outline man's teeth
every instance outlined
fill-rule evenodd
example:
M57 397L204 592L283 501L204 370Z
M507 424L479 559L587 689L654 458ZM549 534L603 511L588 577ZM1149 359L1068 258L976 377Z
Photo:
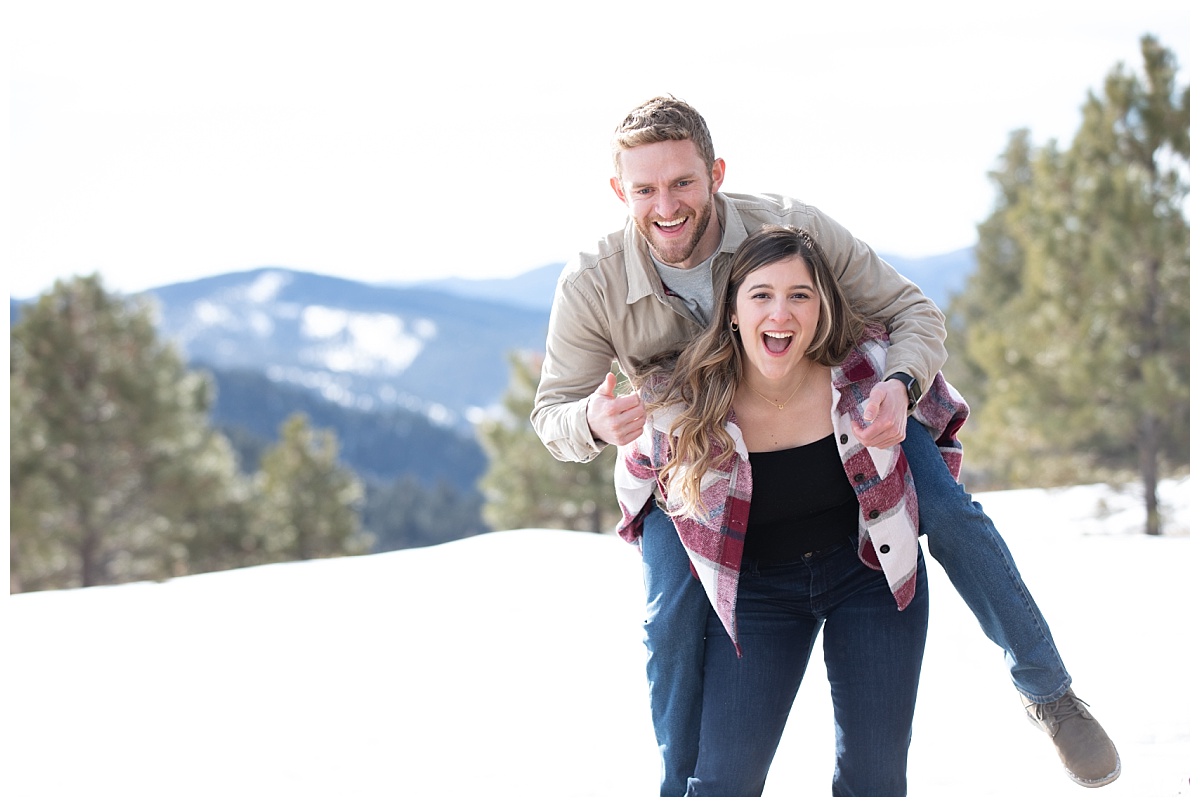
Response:
M686 221L686 217L682 217L675 220L669 221L662 221L658 222L658 226L663 227L673 227L678 226L682 224Z

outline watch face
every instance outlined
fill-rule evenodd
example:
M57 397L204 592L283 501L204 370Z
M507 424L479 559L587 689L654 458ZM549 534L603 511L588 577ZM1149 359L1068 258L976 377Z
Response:
M899 380L905 384L907 393L909 410L912 410L916 405L920 397L920 389L919 385L914 378L905 373L897 373L890 376L888 380L894 379Z

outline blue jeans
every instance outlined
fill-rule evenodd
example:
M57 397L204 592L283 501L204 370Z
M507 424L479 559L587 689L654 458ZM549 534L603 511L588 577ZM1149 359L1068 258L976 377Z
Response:
M702 586L691 574L690 563L673 523L662 510L654 506L644 520L641 551L647 599L644 642L647 648L647 674L650 690L651 715L662 763L660 796L684 796L689 778L694 771L699 746L705 623L710 606Z
M977 618L985 634L1003 650L1015 687L1035 702L1050 702L1064 695L1072 683L1042 615L1025 586L1002 537L982 509L951 476L927 429L910 417L904 448L917 489L921 531L927 535L930 554L942 565L953 585ZM692 577L687 557L670 519L655 507L645 521L641 546L648 605L645 626L652 720L662 759L661 795L683 796L695 765L699 743L699 715L703 668L704 632L710 606L700 584Z
M808 555L796 562L766 566L743 564L737 609L741 659L716 615L711 610L707 622L700 751L694 776L689 783L688 796L759 796L817 638L823 632L823 649L833 701L836 761L832 788L833 796L905 796L907 760L928 622L929 599L923 559L919 558L915 597L904 611L899 611L883 572L866 567L858 557L853 538L843 544Z
M951 476L928 430L910 417L903 447L915 482L919 508L920 529L927 537L930 554L941 564L953 586L976 617L985 634L1002 649L1015 687L1034 702L1044 703L1062 698L1072 683L1041 612L1026 587L1005 542L979 504Z

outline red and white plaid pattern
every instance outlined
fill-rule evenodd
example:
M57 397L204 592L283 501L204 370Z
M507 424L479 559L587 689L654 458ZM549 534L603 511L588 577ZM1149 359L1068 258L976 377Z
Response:
M902 448L870 449L856 440L850 424L861 419L861 411L873 387L883 379L888 341L886 331L872 327L846 361L832 371L833 403L831 415L841 459L860 504L859 557L869 568L882 569L900 609L905 608L914 596L918 551L918 514L916 492ZM701 514L672 518L696 575L732 640L737 644L736 607L738 581L753 485L748 453L733 411L724 426L736 444L736 453L722 466L710 468L701 481ZM653 506L656 487L670 512L682 502L675 479L660 486L657 472L670 458L669 428L682 409L682 404L655 411L638 440L619 449L615 478L617 496L623 515L617 534L631 543L640 540L644 516ZM958 479L963 449L956 435L970 412L965 400L939 373L912 415L931 432L952 475Z

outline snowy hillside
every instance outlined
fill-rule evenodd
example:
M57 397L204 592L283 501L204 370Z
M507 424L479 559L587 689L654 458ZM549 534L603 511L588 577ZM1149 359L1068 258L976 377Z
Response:
M529 530L484 535L440 546L353 558L269 566L150 584L10 596L4 613L8 736L0 796L11 805L404 805L480 803L490 796L551 805L589 796L609 804L651 801L656 791L657 759L648 717L641 639L641 579L637 553L612 536ZM910 765L910 797L924 803L1146 803L1147 797L1189 795L1193 762L1190 712L1195 682L1194 555L1190 539L1189 481L1163 485L1171 536L1140 536L1137 500L1100 486L984 494L978 497L1002 530L1052 628L1077 688L1118 744L1125 771L1117 782L1096 792L1079 788L1062 774L1048 739L1027 723L1001 660L933 561L928 564L933 598L931 625ZM828 797L833 749L829 700L818 648L767 785L767 794L797 804Z

